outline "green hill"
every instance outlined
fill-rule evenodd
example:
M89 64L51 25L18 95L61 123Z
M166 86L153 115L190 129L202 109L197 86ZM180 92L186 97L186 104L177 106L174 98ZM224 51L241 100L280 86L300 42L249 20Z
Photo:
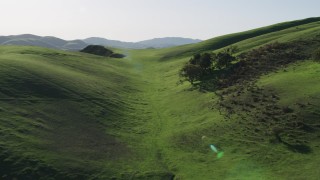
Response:
M178 72L194 53L218 51L228 45L238 45L241 54L273 42L310 41L320 36L320 18L302 20L279 24L245 32L223 36L196 44L165 49L133 50L115 50L119 53L127 55L122 59L116 59L75 52L70 52L34 47L0 46L0 178L6 179L168 179L316 179L320 176L317 166L320 161L320 126L318 122L320 101L319 72L320 64L309 58L286 64L274 70L258 76L251 86L247 86L237 95L238 86L233 86L217 91L201 91L187 83L179 84ZM213 144L225 155L218 160L208 145ZM275 141L278 135L284 143ZM289 128L277 130L278 126Z
M76 51L80 50L89 45L83 41L79 40L75 40L69 41L58 38L51 36L45 36L43 37L30 34L22 34L22 35L2 36L0 36L0 45L5 45L26 46L34 46L48 48L63 50Z
M279 38L279 36L287 36L295 31L297 32L301 32L301 29L298 28L304 28L311 29L314 27L318 27L320 19L319 17L314 17L316 18L311 18L300 20L281 23L269 26L238 33L230 34L222 36L207 40L196 44L186 45L182 47L172 48L168 49L162 54L164 55L163 59L170 59L170 57L190 55L197 53L206 51L210 51L225 47L233 44L239 42L246 40L254 39L256 37L261 41L259 36L265 35L269 35L270 39L263 41L266 43ZM299 36L292 35L292 38L298 38ZM272 34L272 33L278 34L276 36Z

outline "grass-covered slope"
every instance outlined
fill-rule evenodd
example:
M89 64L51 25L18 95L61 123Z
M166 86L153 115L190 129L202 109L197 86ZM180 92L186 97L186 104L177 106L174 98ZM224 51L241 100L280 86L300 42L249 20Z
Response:
M190 48L187 52L184 46L179 48L154 51L136 51L136 60L145 59L144 65L149 68L144 72L157 89L151 90L157 113L154 124L155 128L160 128L157 137L162 150L161 158L165 160L169 170L173 172L178 179L287 179L295 178L300 179L316 179L320 176L315 165L319 163L319 98L320 88L316 85L319 80L319 64L311 59L307 59L278 68L275 72L259 77L252 87L242 93L239 98L236 93L224 97L244 104L231 107L236 112L230 113L224 108L219 107L218 103L222 100L213 92L202 93L187 83L178 86L179 79L178 72L191 56L189 54L200 51ZM320 22L311 22L247 39L236 43L241 53L275 41L288 42L295 40L309 40L320 35ZM225 152L225 156L218 160L210 149L209 144L214 144ZM288 127L278 134L276 126L285 127ZM283 142L275 142L276 134L281 136ZM215 41L222 44L224 39L214 39L204 43ZM173 54L180 50L187 53L181 54ZM220 50L220 46L209 50L213 51ZM205 47L200 52L209 51ZM258 102L253 102L256 97ZM158 62L151 61L159 59Z
M281 37L281 32L286 31L282 35L287 35L295 31L301 31L302 29L306 29L310 30L312 28L309 26L315 27L315 26L319 28L319 24L320 18L316 17L317 18L311 18L300 20L281 23L264 27L243 32L225 35L204 41L200 43L173 48L166 49L162 51L163 59L170 59L170 57L179 57L187 55L191 56L191 55L202 52L206 51L210 51L221 48L246 40L250 40L256 37L261 41L265 40L264 42L268 42L272 40ZM259 38L263 35L267 35L270 39L267 40ZM269 34L273 34L271 33L280 34L277 36ZM297 38L300 36L292 35Z
M217 96L221 92L213 92L199 93L188 84L167 88L167 101L162 100L164 110L167 106L164 116L171 117L168 121L178 123L173 126L174 131L165 143L170 142L164 150L172 168L181 179L290 179L294 178L301 179L316 179L320 176L316 168L319 161L319 108L320 102L318 98L320 91L317 85L319 80L319 63L308 58L300 62L277 68L277 70L264 76L259 77L255 83L242 91L236 86L225 89L224 100ZM315 38L320 34L320 22L313 22L269 33L234 43L243 52L260 47L265 44L277 41L282 42L289 42L294 40ZM165 72L162 76L161 84L172 84L178 81L178 71L189 58L176 53L171 49L156 52L162 56L158 58L165 61L160 61L159 71ZM225 151L225 155L222 159L216 160L209 147L211 143L216 145ZM274 142L277 135L281 136L282 142ZM227 106L221 109L219 103L225 101ZM199 52L197 48L190 48L190 52ZM200 52L205 52L209 50L204 46ZM209 49L212 51L220 49L220 45L215 48ZM276 127L281 127L278 133ZM232 106L231 101L237 104ZM210 43L211 40L202 43Z
M146 50L116 51L127 56L123 59L114 59L79 53L75 53L32 47L4 46L0 48L0 174L3 179L166 179L316 179L320 176L317 166L320 161L319 101L320 89L318 85L320 72L320 64L311 59L307 59L292 63L260 76L254 81L254 85L243 89L238 97L236 86L217 92L201 92L187 83L179 84L178 72L194 52L214 51L231 44L237 45L241 52L248 51L274 41L284 42L315 37L320 33L318 18L292 22L268 27L237 34L224 36L194 45L158 50ZM216 145L218 149L224 151L224 156L219 160L209 147L210 143ZM294 117L297 126L289 124ZM219 95L226 91L223 101Z
M36 179L40 177L47 178L82 178L94 176L96 172L108 174L108 170L113 174L117 167L117 162L131 155L130 147L120 137L122 130L127 128L126 122L123 117L125 113L130 113L130 108L127 104L131 99L126 95L136 87L130 86L130 70L126 69L127 64L111 59L77 53L72 53L32 47L0 47L0 72L1 76L0 99L0 118L1 144L0 163L1 167L0 173L3 178ZM135 125L133 120L130 125Z

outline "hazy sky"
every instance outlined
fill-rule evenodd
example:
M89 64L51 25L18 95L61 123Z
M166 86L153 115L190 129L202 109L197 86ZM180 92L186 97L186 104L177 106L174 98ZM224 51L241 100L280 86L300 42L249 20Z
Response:
M158 37L174 37L174 36L206 39L229 33L241 31L285 21L320 16L320 0L0 0L0 35L6 35L30 33L40 35L49 35L67 39L77 39L95 36L104 38L128 41L135 41L148 39Z

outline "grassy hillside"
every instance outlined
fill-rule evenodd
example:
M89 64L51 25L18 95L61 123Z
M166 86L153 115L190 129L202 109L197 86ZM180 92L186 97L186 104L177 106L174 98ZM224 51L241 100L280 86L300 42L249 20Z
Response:
M1 69L1 112L1 166L8 169L1 168L0 172L10 177L21 177L28 176L32 179L39 176L56 177L85 178L101 171L112 171L112 169L103 169L107 165L116 169L116 162L125 157L130 155L130 149L127 144L122 141L119 135L126 127L125 113L130 113L130 107L126 103L131 101L127 93L135 90L134 86L130 87L130 71L125 68L127 64L111 59L107 59L78 53L69 53L47 49L28 47L11 47L1 47L0 53ZM131 117L127 114L126 118Z
M49 49L31 47L5 46L0 47L0 166L0 176L5 179L139 179L316 179L320 176L317 166L320 161L319 101L320 93L319 80L320 64L309 58L290 64L258 77L252 86L244 89L239 96L234 95L236 86L216 92L202 92L187 83L179 84L178 72L194 52L217 51L227 45L236 44L242 53L274 41L285 42L316 37L320 34L320 25L317 18L299 21L285 23L240 33L220 37L194 45L158 50L116 50L127 57L123 59L106 58L82 53L58 51ZM280 135L284 143L276 141L275 129L276 125L288 125L293 117L299 118L297 127L283 130ZM224 157L218 160L208 145L215 144L218 149L224 151ZM229 106L233 112L220 106L219 102ZM219 94L228 91L222 101ZM237 104L231 104L234 100Z
M294 38L298 38L299 36L293 34L292 32L298 32L304 29L311 29L311 27L319 27L320 17L311 18L300 20L281 23L264 27L243 32L225 35L204 41L196 44L188 45L182 47L170 48L162 51L162 55L163 55L162 59L169 59L172 57L179 57L189 55L189 56L199 52L210 51L222 48L231 45L235 43L242 42L245 40L253 40L256 36L259 41L263 41L263 39L260 39L260 36L265 35L272 38L264 41L265 43L269 42L278 38L280 34L285 35L290 35ZM278 36L273 35L272 33L278 34Z
M79 40L75 40L69 41L54 37L50 36L45 36L43 37L30 34L22 34L22 35L2 36L0 36L0 45L5 45L26 46L34 46L48 48L63 50L76 51L83 49L85 47L89 45L83 41Z

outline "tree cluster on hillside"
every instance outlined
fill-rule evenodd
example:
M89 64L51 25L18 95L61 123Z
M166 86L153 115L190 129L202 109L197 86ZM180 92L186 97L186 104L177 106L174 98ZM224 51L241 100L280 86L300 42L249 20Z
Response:
M291 42L282 43L276 42L242 53L236 56L235 55L238 49L234 46L228 47L216 53L195 54L183 67L180 72L181 81L188 81L193 85L206 90L212 89L210 90L225 88L237 84L241 84L245 82L249 82L264 74L271 72L297 61L313 58L315 60L320 59L320 50L313 51L318 48L320 44L320 37L306 40L299 40Z
M121 54L115 53L111 50L104 47L105 46L97 45L90 45L80 51L81 52L92 54L100 56L102 56L116 58L121 58L125 57L125 56Z
M318 128L317 118L306 118L304 109L309 109L309 107L315 107L315 105L304 100L294 104L281 105L279 102L281 97L275 89L263 87L255 84L260 76L274 71L278 72L281 71L286 72L285 67L295 62L307 60L320 60L319 56L320 52L318 48L320 44L320 36L313 38L283 43L275 42L248 51L235 56L232 48L228 48L215 54L211 54L211 64L209 70L207 68L205 73L199 73L202 75L193 86L206 91L214 91L219 99L213 107L218 109L221 114L237 123L237 128L243 129L246 135L245 138L252 142L279 144L280 143L287 147L291 152L307 154L312 152L312 148L307 141ZM185 66L194 63L200 67L200 61L194 60L200 58L198 54L196 57L191 58ZM188 75L182 70L182 77L188 81Z
M217 53L209 53L197 54L193 56L185 66L181 69L180 73L180 77L181 77L185 80L189 81L192 85L195 81L200 81L206 78L211 75L214 71L219 71L223 69L227 69L231 67L232 63L237 58L233 55L237 52L237 47L233 46L231 46Z

